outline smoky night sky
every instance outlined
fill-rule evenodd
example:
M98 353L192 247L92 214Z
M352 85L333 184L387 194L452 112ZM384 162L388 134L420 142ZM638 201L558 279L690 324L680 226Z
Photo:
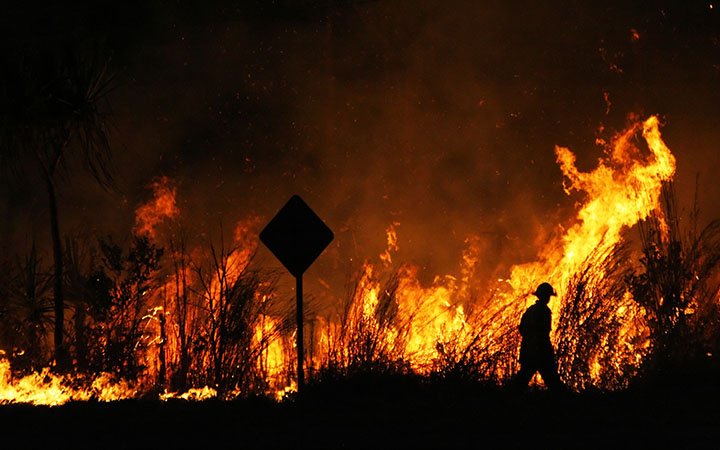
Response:
M577 154L580 169L593 169L603 150L594 144L597 137L608 138L625 126L630 114L661 116L663 137L679 162L676 180L681 205L690 208L698 174L701 212L706 220L720 216L716 170L720 163L720 6L708 1L621 2L590 6L583 2L426 1L406 0L351 1L289 0L260 2L213 2L214 7L155 1L107 6L24 6L9 10L4 42L9 46L51 45L66 36L103 42L113 53L114 88L108 97L115 184L106 192L79 170L58 187L62 232L125 236L132 230L135 209L152 196L148 185L159 176L168 176L177 188L181 218L196 235L217 235L221 222L229 235L237 221L258 216L257 232L293 193L300 194L335 232L336 239L309 274L314 277L337 275L340 282L365 258L374 258L385 249L385 228L396 221L400 250L395 260L419 264L422 280L457 271L465 238L473 232L481 238L481 265L488 278L499 276L511 265L535 259L539 246L561 225L568 225L581 194L565 195L553 146L567 146ZM43 245L49 241L45 193L40 184L4 187L0 203L2 246L6 251L22 251L33 236ZM279 265L263 247L257 255L262 265Z

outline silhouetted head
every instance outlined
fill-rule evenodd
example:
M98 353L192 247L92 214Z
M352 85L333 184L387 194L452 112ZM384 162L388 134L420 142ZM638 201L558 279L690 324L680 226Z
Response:
M556 296L557 294L549 283L545 282L540 284L536 290L533 294L537 297L539 301L544 302L546 305L549 301L551 296Z

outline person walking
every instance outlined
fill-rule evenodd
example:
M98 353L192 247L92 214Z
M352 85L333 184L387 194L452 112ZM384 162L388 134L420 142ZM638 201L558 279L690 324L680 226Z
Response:
M537 297L536 302L526 310L522 317L519 328L522 338L520 354L520 369L515 380L519 386L526 387L536 372L539 372L547 387L552 390L561 389L563 385L558 374L554 351L549 335L551 328L551 311L548 306L551 297L557 295L550 283L545 282L539 285L533 294Z

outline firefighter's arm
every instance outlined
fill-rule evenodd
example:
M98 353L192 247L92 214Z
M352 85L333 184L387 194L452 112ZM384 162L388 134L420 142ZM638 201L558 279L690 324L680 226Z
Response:
M551 311L548 309L546 314L544 315L543 320L543 330L549 334L551 330Z

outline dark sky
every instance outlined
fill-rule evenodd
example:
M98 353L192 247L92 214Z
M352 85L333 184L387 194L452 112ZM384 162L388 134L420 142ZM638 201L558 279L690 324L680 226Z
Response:
M149 197L148 185L158 176L169 176L176 184L183 218L196 233L214 234L221 223L229 229L239 220L259 215L262 226L291 194L299 193L335 231L336 240L315 274L348 274L348 259L354 264L383 252L386 226L399 221L400 259L421 265L424 278L457 271L464 240L471 232L481 236L484 270L490 279L510 265L534 259L539 245L561 224L567 225L581 196L566 197L553 146L567 146L578 154L578 166L589 171L603 152L594 142L624 128L629 114L658 114L664 123L663 136L678 160L677 186L683 206L689 208L697 174L700 178L701 206L705 219L720 216L715 168L720 166L720 6L707 1L607 3L588 7L585 1L545 2L389 0L367 1L214 2L210 7L158 1L86 7L28 5L10 11L6 45L62 45L63 38L97 40L112 51L116 86L109 96L115 169L115 189L106 193L82 173L60 187L62 231L127 234L132 226L134 209ZM41 241L48 239L44 192L29 187L21 193L4 188L1 208L6 248L35 236ZM266 250L258 256L275 265Z

